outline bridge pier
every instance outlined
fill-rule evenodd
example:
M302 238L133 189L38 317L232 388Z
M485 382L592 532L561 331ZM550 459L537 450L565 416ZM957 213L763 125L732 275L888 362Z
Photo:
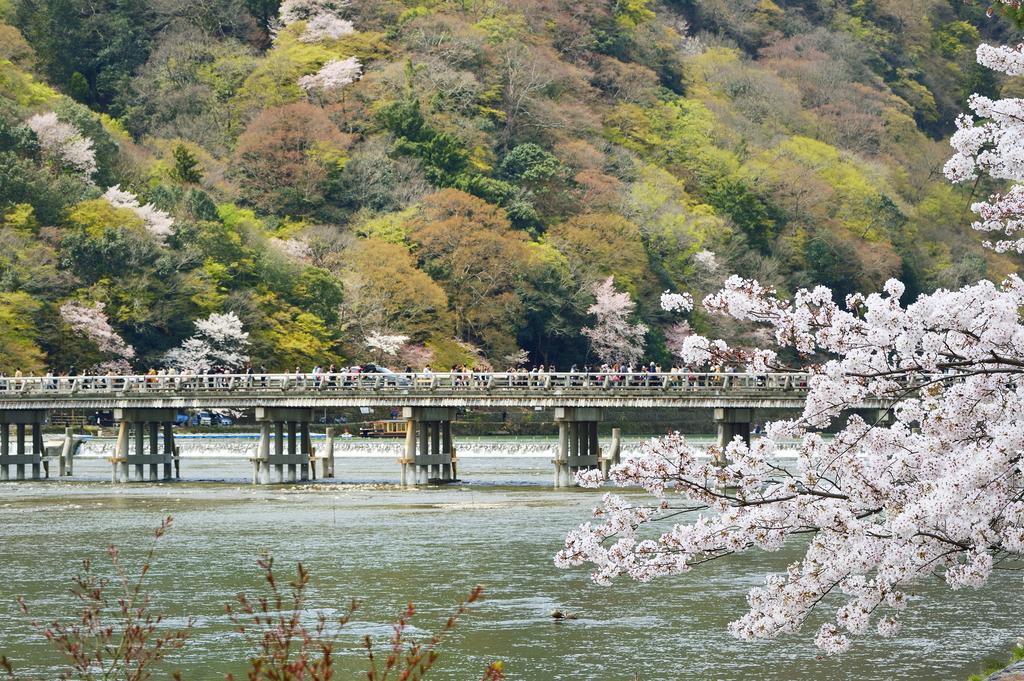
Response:
M174 479L175 448L173 430L177 410L166 408L130 408L114 410L114 418L118 423L118 433L113 468L113 478L115 482L165 481ZM161 444L161 429L163 436Z
M42 429L46 414L45 410L13 410L0 412L0 481L10 480L13 466L16 481L26 479L26 467L30 467L31 480L40 480L42 469L42 459L44 450Z
M455 417L455 409L444 407L405 407L404 414L407 424L405 454L400 461L401 469L401 485L406 486L427 484L431 481L450 482L457 479L457 470L453 442L451 424Z
M290 483L309 480L312 453L309 425L313 418L313 410L308 408L271 408L257 407L255 415L260 428L260 438L257 451L257 456L254 460L254 484L271 484Z
M749 448L751 441L752 408L715 408L714 413L714 420L717 426L718 434L718 446L721 453L716 459L716 463L723 465L727 463L725 455L725 448L738 436L742 438Z
M554 487L569 487L575 485L574 474L580 470L597 468L601 465L598 438L598 424L603 418L602 409L590 407L560 407L555 409L555 420L559 427L559 443L555 461Z

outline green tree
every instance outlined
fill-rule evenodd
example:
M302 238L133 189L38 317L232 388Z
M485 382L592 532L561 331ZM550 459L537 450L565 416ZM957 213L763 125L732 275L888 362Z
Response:
M36 340L38 333L34 316L42 309L42 304L25 293L0 293L0 369L10 375L19 370L26 374L41 374L45 367L45 357Z
M181 183L192 184L196 184L200 182L203 176L198 160L194 154L183 144L178 144L173 151L174 165L170 172L171 178Z

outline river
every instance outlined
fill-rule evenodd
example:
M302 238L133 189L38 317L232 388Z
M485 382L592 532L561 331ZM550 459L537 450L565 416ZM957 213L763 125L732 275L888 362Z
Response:
M919 583L900 639L860 638L842 658L820 658L811 640L819 619L801 636L771 642L741 643L729 637L725 624L744 610L746 590L801 555L796 543L775 554L755 553L712 564L685 577L646 584L622 582L612 589L591 585L585 570L559 571L550 562L568 528L587 518L598 497L593 490L551 490L551 458L520 448L515 456L460 456L459 475L467 484L434 489L403 490L395 486L397 466L390 454L340 456L336 480L321 484L259 488L248 485L249 465L244 459L185 458L181 483L110 485L108 464L99 457L76 461L76 480L0 484L0 648L28 678L55 678L51 650L16 607L13 597L24 595L37 618L75 611L68 584L85 556L103 567L105 545L116 542L134 565L162 516L173 515L175 525L162 541L149 583L155 607L179 624L187 613L198 617L192 639L154 678L169 678L173 668L191 680L217 679L243 668L246 644L231 628L222 606L242 590L254 595L262 590L254 561L261 550L270 551L282 573L301 560L313 573L311 608L336 614L354 597L365 602L342 636L341 669L360 669L360 642L364 634L387 636L389 624L408 599L418 604L417 624L423 631L438 628L459 598L480 583L487 594L446 643L431 678L438 681L478 679L489 661L504 660L510 680L748 679L770 681L823 679L933 681L966 678L985 657L1004 657L1024 630L1020 574L1000 574L985 589L951 594L938 583ZM578 615L578 620L554 622L549 615L555 608Z

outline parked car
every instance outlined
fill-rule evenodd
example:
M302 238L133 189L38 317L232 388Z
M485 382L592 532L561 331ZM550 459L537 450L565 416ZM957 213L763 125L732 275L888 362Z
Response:
M192 417L188 413L182 412L176 413L175 421L175 425L180 426L186 426L190 424Z
M361 366L361 374L381 374L386 375L385 384L406 387L411 385L411 381L410 377L395 372L387 368L371 363Z
M233 425L234 419L229 415L208 411L200 411L192 417L191 425L206 426L228 426Z

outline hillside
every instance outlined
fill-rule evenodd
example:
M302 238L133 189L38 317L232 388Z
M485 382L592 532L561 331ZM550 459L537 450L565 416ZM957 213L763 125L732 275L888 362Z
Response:
M0 323L0 371L79 370L119 359L147 369L193 334L193 321L232 311L248 331L253 365L282 369L369 360L366 338L376 333L409 336L395 364L490 363L500 368L523 359L560 366L594 360L580 328L592 324L593 286L609 276L637 302L637 317L649 326L645 357L669 363L669 346L687 329L670 325L657 300L666 288L705 295L732 272L755 277L784 291L822 282L837 291L874 290L895 275L907 283L907 297L1017 270L1017 262L985 250L969 228L971 197L991 187L952 188L941 176L949 136L970 92L1012 93L1020 84L999 82L974 63L974 47L985 38L1007 40L1007 24L985 18L985 6L952 0L505 0L304 0L118 1L0 0ZM697 315L689 324L700 331L734 334Z

